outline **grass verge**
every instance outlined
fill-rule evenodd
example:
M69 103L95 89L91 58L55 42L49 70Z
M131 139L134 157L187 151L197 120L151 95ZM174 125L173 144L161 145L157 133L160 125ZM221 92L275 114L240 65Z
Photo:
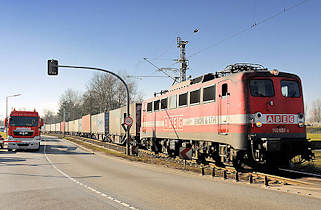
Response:
M0 135L4 138L6 138L6 133L4 132L0 132Z
M310 139L312 140L310 141L321 141L321 134L317 134L307 133L307 138Z

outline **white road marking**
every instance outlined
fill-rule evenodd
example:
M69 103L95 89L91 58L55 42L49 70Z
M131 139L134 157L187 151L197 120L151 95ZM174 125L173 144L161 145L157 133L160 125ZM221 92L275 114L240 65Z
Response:
M44 145L44 154L49 164L54 168L61 174L65 177L69 179L75 183L80 185L89 190L96 193L97 194L114 202L121 204L121 205L130 209L138 210L138 209L124 202L118 200L99 191L82 183L71 177L67 174L61 170L57 168L55 164L50 160L46 153L46 145Z

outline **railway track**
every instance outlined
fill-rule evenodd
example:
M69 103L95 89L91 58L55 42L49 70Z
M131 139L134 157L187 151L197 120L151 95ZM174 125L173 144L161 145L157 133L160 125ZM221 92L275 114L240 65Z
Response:
M247 182L253 184L262 184L266 186L290 185L311 186L321 186L313 182L300 180L276 175L265 173L249 170L236 171L235 168L227 166L223 167L215 165L216 164L212 162L208 162L204 164L200 164L195 160L189 160L185 163L187 164L186 170L198 172L203 176L221 177L224 179L232 179L238 182ZM83 142L103 148L115 151L124 154L125 152L125 147L121 145L118 145L107 142L103 142L99 140L76 136L66 136L65 139L70 140L76 143ZM159 153L157 154L154 152L142 149L138 149L138 157L145 157L164 160L167 163L174 163L179 165L181 167L174 167L176 168L185 170L184 160L180 159L177 157L171 157L165 154ZM280 169L280 171L293 174L295 173L307 176L321 178L321 175L303 172L296 171L288 169ZM54 136L62 138L62 135L54 135Z
M295 170L280 168L279 169L280 171L284 171L290 173L297 174L305 176L315 177L317 178L321 178L321 175L319 174L312 173L299 171Z

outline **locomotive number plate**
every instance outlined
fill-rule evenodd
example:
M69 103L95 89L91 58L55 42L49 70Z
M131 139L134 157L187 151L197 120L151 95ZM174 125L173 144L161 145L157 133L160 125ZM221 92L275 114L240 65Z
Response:
M272 132L275 133L289 133L289 129L287 128L272 128Z

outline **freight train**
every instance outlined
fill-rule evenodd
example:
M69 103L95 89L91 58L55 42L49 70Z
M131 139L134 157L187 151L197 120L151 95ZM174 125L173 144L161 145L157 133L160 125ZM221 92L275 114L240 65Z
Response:
M255 64L239 63L227 66L224 70L215 73L211 73L173 85L169 90L163 91L159 94L140 103L130 104L131 115L134 119L134 125L131 129L131 137L140 146L156 152L177 156L180 148L192 148L194 158L201 161L208 159L224 164L232 164L237 167L244 163L252 165L258 165L271 167L288 165L292 158L299 155L304 160L310 160L313 155L306 134L302 87L300 78L296 75L276 70L269 70L261 65ZM64 131L70 134L90 137L121 144L125 143L126 135L122 125L125 114L125 107L96 115L87 115L78 120L62 123L44 125L45 132L60 132Z

